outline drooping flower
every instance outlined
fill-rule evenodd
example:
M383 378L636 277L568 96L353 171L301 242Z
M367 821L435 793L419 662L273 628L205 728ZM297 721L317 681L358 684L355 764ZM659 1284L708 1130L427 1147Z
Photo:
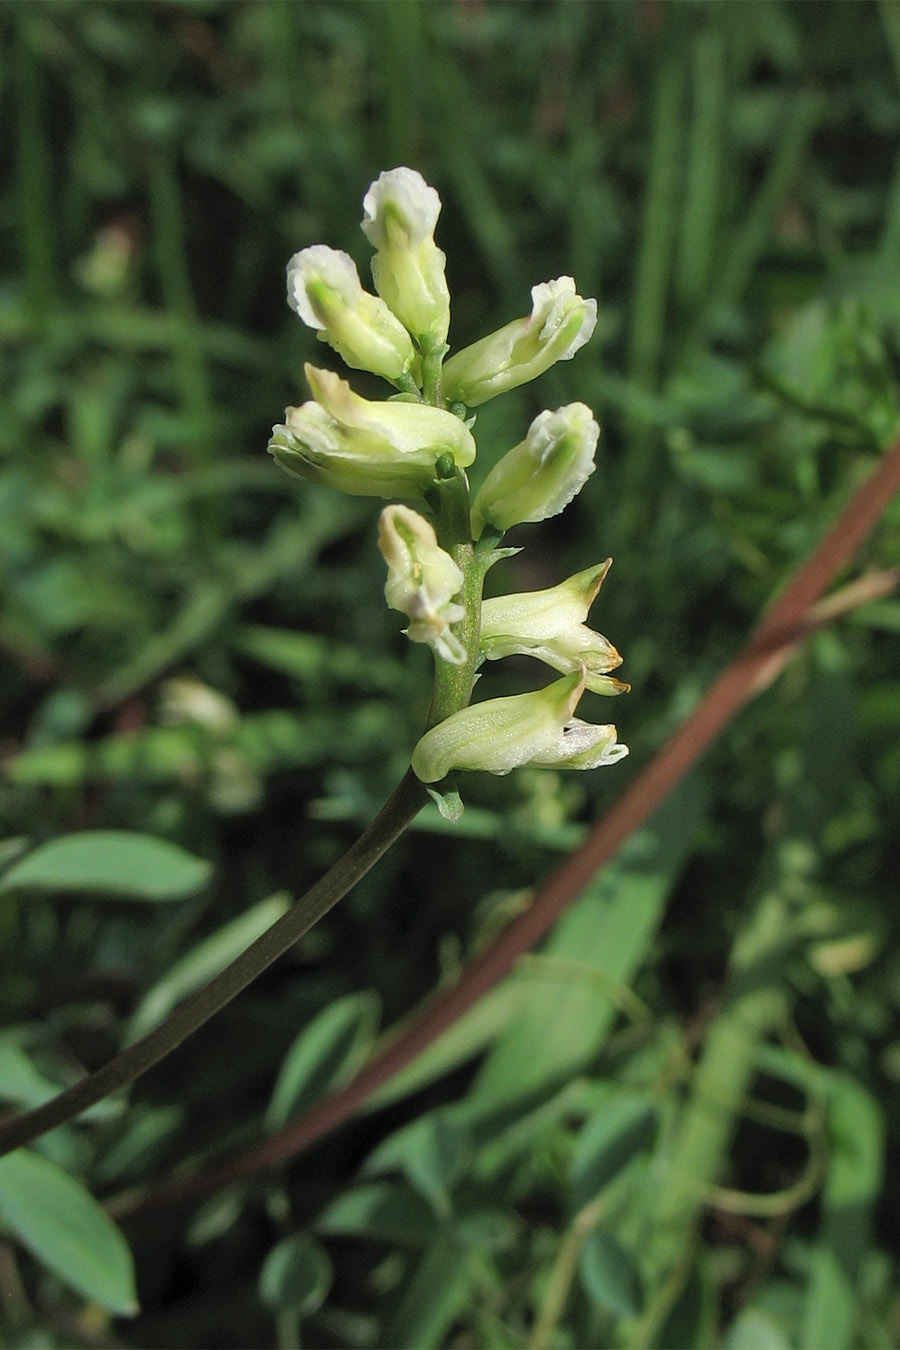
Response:
M481 613L481 649L487 659L494 660L513 655L529 655L564 673L573 673L584 667L587 688L596 694L613 695L628 691L629 687L608 674L622 663L622 658L606 637L586 626L584 621L611 565L611 558L603 563L576 574L556 586L542 590L501 596L483 602Z
M465 618L464 605L452 602L463 586L463 574L451 556L439 546L433 527L418 513L402 505L391 505L382 510L379 523L379 547L389 569L384 593L390 607L408 615L411 621L406 631L411 641L428 644L439 657L453 664L462 664L466 658L466 649L457 636L451 632L451 626Z
M446 398L473 407L537 377L557 361L570 359L589 339L597 323L597 300L583 298L576 293L574 278L565 276L533 287L531 316L515 320L451 357L443 367L443 386Z
M416 361L416 354L409 334L384 301L363 290L355 264L347 253L322 245L314 245L297 252L289 261L287 271L288 302L306 324L315 330L320 339L329 343L351 367L369 371L394 381L411 372Z
M440 198L416 170L402 167L381 173L364 196L362 229L376 250L372 260L372 272L377 292L413 337L420 343L424 337L435 347L445 342L449 326L450 301L445 276L446 255L437 247L433 236L441 206Z
M578 493L594 469L594 456L599 436L599 427L585 403L572 403L554 411L544 411L534 419L524 440L506 454L489 474L473 503L472 524L474 538L479 539L485 523L503 532L519 523L540 521L560 513Z
M477 450L471 433L461 420L446 410L415 402L366 400L353 392L348 383L333 372L308 365L304 369L315 399L299 407L287 409L285 423L274 426L268 449L285 470L352 495L369 495L388 499L421 497L435 480L435 461L448 454L461 469L473 462Z
M614 725L592 725L572 716L586 685L583 669L561 679L536 692L495 699L467 706L430 729L419 741L412 755L413 772L425 783L438 782L454 769L473 769L504 775L513 769L527 765L565 769L589 769L614 763L629 753L627 747L618 743Z

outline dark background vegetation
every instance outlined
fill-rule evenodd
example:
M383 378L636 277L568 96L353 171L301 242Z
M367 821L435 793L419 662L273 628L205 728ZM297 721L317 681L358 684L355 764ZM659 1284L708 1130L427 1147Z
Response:
M428 707L429 654L407 646L383 601L375 502L335 497L285 478L264 454L270 426L304 396L303 361L340 365L285 306L284 263L314 241L346 249L368 273L360 198L382 168L412 164L441 192L455 349L528 310L531 285L568 272L601 309L596 337L573 361L479 411L474 485L542 408L582 399L603 424L597 472L564 519L519 531L525 552L491 576L503 590L548 585L611 554L616 561L591 617L621 650L633 692L613 705L588 695L581 715L616 722L632 758L608 773L466 778L466 814L453 832L428 811L367 879L283 962L131 1091L129 1106L67 1135L65 1164L114 1207L137 1259L141 1315L109 1323L6 1243L0 1269L15 1344L165 1346L588 1345L889 1346L900 1338L897 1231L900 1044L897 891L900 694L897 599L866 605L808 643L773 688L746 709L667 806L448 1051L381 1106L277 1171L154 1213L122 1193L203 1169L262 1136L278 1068L305 1027L308 1071L290 1111L348 1071L375 1035L456 973L667 738L900 429L900 9L859 0L646 3L263 0L7 4L0 7L0 749L0 813L11 850L86 829L133 829L178 843L213 865L200 896L158 907L46 894L0 901L2 1042L23 1046L50 1080L63 1083L115 1053L150 991L197 982L201 942L229 944L230 923L302 892L344 849L403 773ZM860 569L896 565L900 514L893 508L863 551ZM493 694L539 685L541 672L526 664L488 674ZM285 1240L295 1277L258 1283L267 1254ZM621 1166L609 1164L609 1120L622 1124Z

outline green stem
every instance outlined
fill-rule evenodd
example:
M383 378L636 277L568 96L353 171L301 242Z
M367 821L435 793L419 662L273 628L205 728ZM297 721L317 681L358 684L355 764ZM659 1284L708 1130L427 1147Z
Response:
M165 1020L102 1067L37 1108L0 1123L0 1155L27 1144L46 1131L60 1125L136 1079L166 1056L245 988L323 917L365 874L403 832L428 799L425 790L410 769L368 828L344 855L290 910L204 987L188 998Z
M449 349L446 344L436 344L431 335L423 335L419 343L422 355L423 399L429 405L440 408L446 408L442 386L442 365L444 357Z
M540 1312L528 1343L528 1350L549 1350L557 1327L563 1315L577 1272L580 1255L586 1240L600 1221L607 1198L603 1194L589 1202L574 1218L568 1231L564 1234L550 1274Z
M176 1048L291 947L355 885L408 826L428 799L426 791L410 769L374 820L345 855L282 917L209 983L185 1000L166 1020L99 1069L40 1107L0 1123L0 1155L26 1144L44 1132L74 1118L105 1097L132 1082ZM464 577L462 592L466 615L455 628L466 649L466 659L459 667L438 659L429 727L466 705L471 695L479 650L482 581L492 559L491 551L476 550L472 542L467 481L463 472L439 459L435 491L438 539L454 558ZM444 407L441 389L441 365L447 346L422 342L424 399L433 406Z
M491 555L475 549L471 539L470 512L468 486L464 473L457 471L452 477L439 481L436 488L437 504L436 533L440 544L454 559L464 576L461 599L465 612L463 619L452 628L466 650L466 660L460 665L455 665L438 658L435 663L435 686L428 722L429 728L466 706L471 698L479 652L480 624L483 583Z

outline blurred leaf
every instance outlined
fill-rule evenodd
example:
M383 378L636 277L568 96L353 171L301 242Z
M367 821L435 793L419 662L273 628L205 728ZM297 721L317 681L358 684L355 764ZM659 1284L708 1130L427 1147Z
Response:
M358 689L393 693L412 684L409 669L398 661L314 635L252 625L247 625L238 630L233 641L236 650L269 668L308 684L347 683Z
M95 1164L93 1175L96 1182L105 1187L131 1179L137 1179L157 1158L171 1142L184 1119L184 1109L177 1105L155 1107L136 1105L126 1113L117 1130L112 1131L105 1141L104 1147Z
M33 1255L84 1297L118 1315L133 1315L138 1311L131 1254L119 1230L81 1184L45 1158L25 1150L18 1150L0 1159L0 1217L12 1233Z
M742 1310L731 1324L722 1342L722 1350L760 1350L762 1346L767 1350L792 1350L792 1341L769 1311L757 1306L750 1305ZM803 1341L803 1345L814 1345L818 1347L819 1343Z
M426 1201L407 1185L390 1182L377 1182L349 1190L333 1201L318 1218L314 1226L318 1232L331 1236L356 1236L384 1242L395 1242L403 1246L428 1244L442 1232L442 1224Z
M480 1068L468 1105L486 1112L550 1086L574 1074L599 1050L618 1012L617 1001L604 993L604 986L629 983L646 956L669 895L689 853L693 836L706 811L707 793L703 780L693 774L658 810L649 826L630 838L610 865L589 883L579 900L564 914L542 949L545 955L578 963L584 977L556 974L551 963L544 977L538 964L528 971L524 1006Z
M369 1108L377 1108L408 1095L472 1059L520 1014L528 993L523 983L512 977L494 987L407 1066L378 1089L368 1101ZM471 813L467 811L464 818L468 819Z
M291 900L287 895L280 893L260 902L204 939L175 962L142 999L129 1023L127 1042L137 1040L162 1021L177 1004L216 975L290 908Z
M210 865L174 844L145 835L123 831L97 830L68 835L41 845L9 869L0 879L0 892L29 891L85 892L97 897L123 898L153 902L173 901L194 894L208 881Z
M245 715L227 737L214 738L193 726L153 727L128 735L112 737L93 743L73 742L25 750L3 762L3 773L10 781L25 785L68 786L94 781L129 779L139 782L202 782L203 776L214 768L216 753L225 748L232 750L260 771L302 767L323 762L358 761L391 744L394 713L385 704L361 704L342 713L324 712L307 715L279 710Z
M471 1156L472 1144L468 1131L445 1112L440 1111L417 1118L384 1140L365 1161L363 1175L376 1175L387 1170L396 1170L402 1173L413 1186L431 1202L437 1213L450 1213L450 1190L458 1179Z
M16 1045L0 1045L0 1099L31 1109L59 1093L60 1088L38 1072L26 1054Z
M455 1244L438 1239L421 1258L411 1278L406 1284L400 1305L386 1327L385 1344L401 1349L418 1350L422 1347L442 1344L455 1319L464 1309L471 1297L471 1278L468 1262Z
M64 1085L53 1081L37 1070L31 1059L21 1048L13 1044L0 1045L0 1101L8 1101L28 1110L41 1105L59 1093ZM80 1114L79 1120L106 1120L119 1116L121 1109L120 1103L107 1100L99 1102Z
M854 1344L854 1326L858 1319L859 1268L870 1239L873 1212L881 1192L884 1163L884 1119L880 1106L863 1086L847 1075L832 1078L827 1099L827 1126L828 1140L827 1171L822 1196L822 1218L813 1256L803 1315L802 1343L828 1350L842 1350Z
M303 1316L308 1316L318 1310L326 1298L333 1279L331 1262L324 1248L307 1233L297 1233L281 1241L270 1251L263 1264L259 1278L259 1291L262 1302L274 1313L291 1312Z
M587 1296L596 1304L619 1317L637 1317L641 1308L642 1296L640 1275L632 1257L612 1234L601 1228L595 1228L587 1237L582 1247L579 1260L579 1273Z
M379 1006L375 994L361 993L336 1000L315 1017L298 1035L283 1060L266 1115L266 1126L271 1130L280 1129L290 1117L349 1077L372 1045L378 1024Z
M706 1253L701 1250L691 1266L682 1289L666 1317L656 1341L659 1346L690 1346L694 1350L709 1350L718 1345L719 1310L717 1305L715 1284Z
M609 1103L590 1119L580 1133L572 1163L573 1206L577 1211L594 1199L637 1154L649 1148L657 1130L657 1114L652 1104L642 1097L611 1096Z
M200 1247L208 1243L217 1241L234 1228L243 1212L247 1199L246 1190L233 1187L221 1190L199 1207L186 1232L186 1240L190 1246Z

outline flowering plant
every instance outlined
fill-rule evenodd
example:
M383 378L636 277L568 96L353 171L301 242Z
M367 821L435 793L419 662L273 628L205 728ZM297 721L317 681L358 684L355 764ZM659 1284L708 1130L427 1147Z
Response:
M371 262L376 295L365 291L350 256L319 244L302 249L288 263L288 300L299 316L353 368L368 370L391 382L396 392L385 401L368 402L332 371L305 367L313 400L286 410L284 423L275 425L268 449L286 471L351 494L376 496L391 502L381 513L378 542L388 570L385 594L389 606L407 615L409 640L431 646L435 664L435 692L427 730L412 753L412 767L420 782L444 784L453 769L479 769L502 775L523 764L584 769L614 763L628 753L611 724L591 725L573 715L584 689L615 696L629 687L608 674L622 662L611 642L585 625L586 615L610 566L610 559L545 590L482 601L483 578L493 563L519 550L497 547L508 528L557 515L576 497L593 471L600 428L583 402L539 413L522 441L501 458L470 503L466 472L477 456L469 409L536 377L556 361L571 359L590 337L596 324L597 301L578 296L573 278L563 276L532 288L532 312L459 352L446 361L450 313L444 254L433 239L442 204L436 191L411 167L383 172L364 195L362 229L376 250ZM480 664L514 654L529 654L563 675L537 692L469 703Z

